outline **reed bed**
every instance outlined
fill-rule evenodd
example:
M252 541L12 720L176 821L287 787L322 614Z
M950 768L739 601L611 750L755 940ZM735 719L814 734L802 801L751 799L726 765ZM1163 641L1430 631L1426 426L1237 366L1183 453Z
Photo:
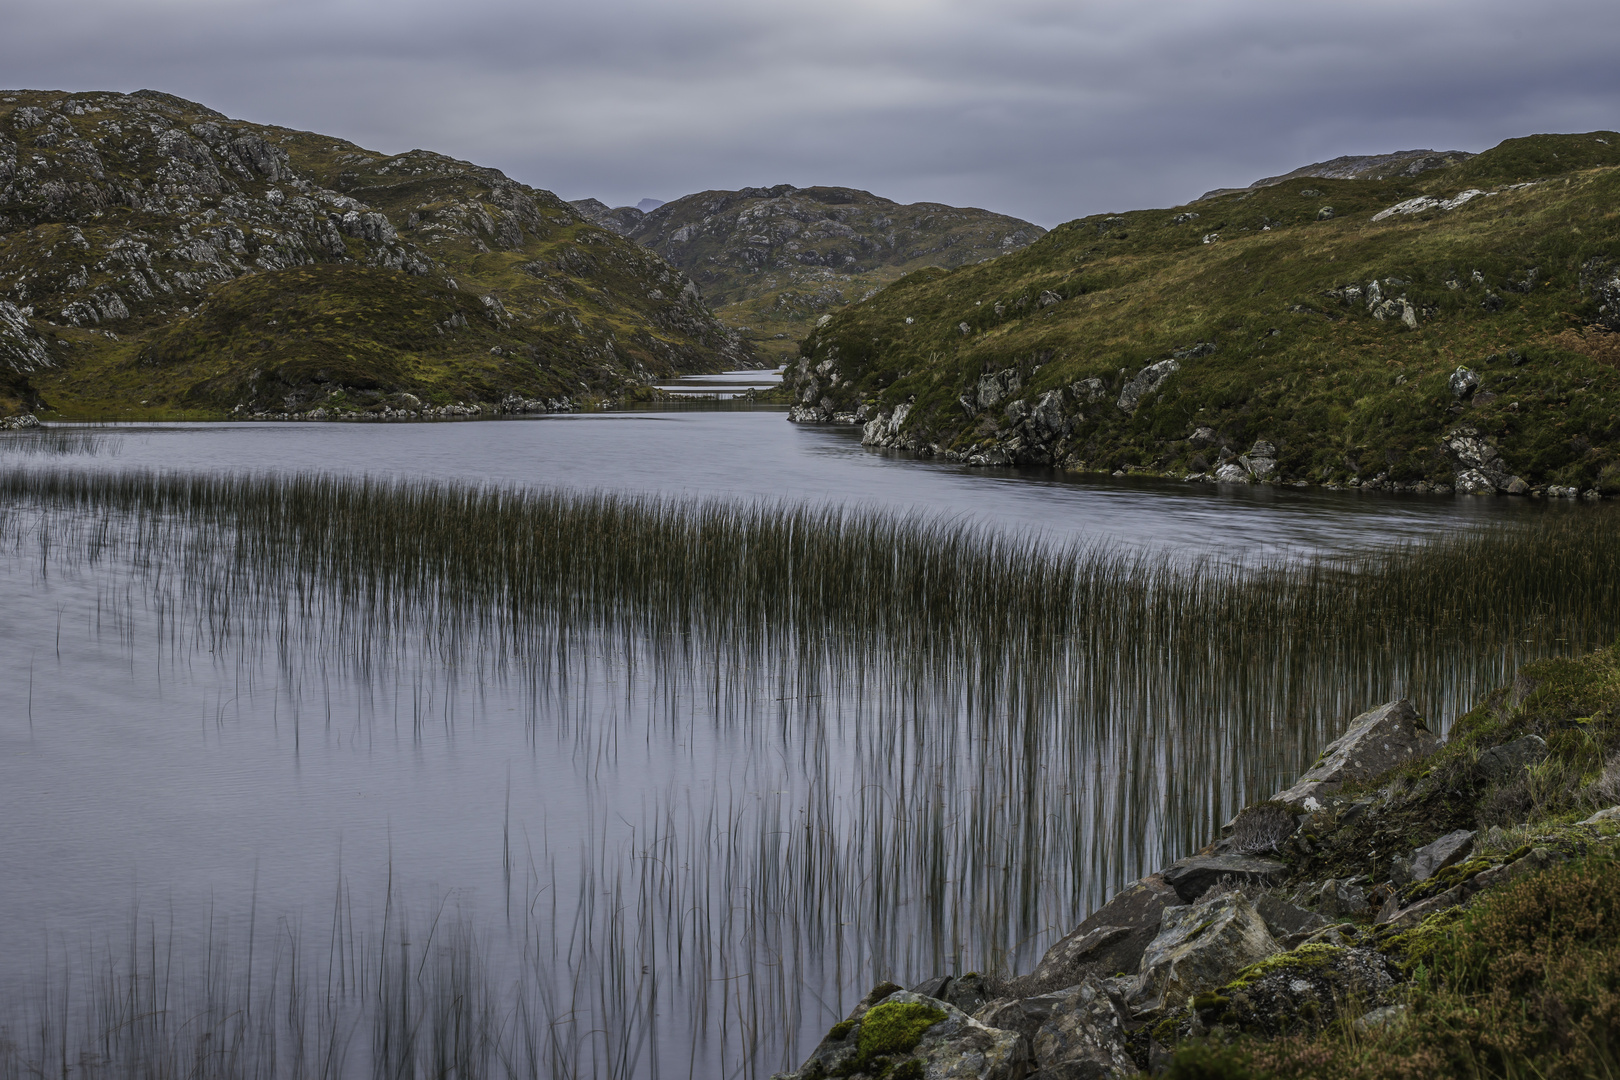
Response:
M1106 545L1054 546L1033 535L851 508L662 499L309 476L239 477L28 469L0 475L0 538L39 575L124 567L140 588L108 591L107 625L126 635L159 632L170 653L370 685L409 685L431 671L439 699L494 691L522 696L532 737L570 746L581 769L613 769L616 734L576 704L603 671L650 705L639 737L671 740L695 726L722 733L782 797L733 790L707 802L654 792L630 822L515 861L520 971L485 963L479 936L464 926L444 963L395 980L393 991L473 1003L450 1035L416 1038L434 1027L378 987L353 1005L372 1027L371 1051L348 1059L390 1076L762 1076L787 1065L872 982L968 970L1017 971L1123 882L1198 845L1239 807L1293 776L1352 713L1404 693L1442 727L1525 659L1608 644L1620 630L1620 538L1607 507L1552 507L1534 523L1332 557L1250 562ZM312 1018L241 1034L238 1075L314 1075L331 1056L344 1012L310 1006ZM73 1038L14 1045L10 1068L55 1071ZM192 1015L226 1009L228 979L193 993ZM393 949L387 919L364 936L379 972ZM95 1030L64 1004L41 1031ZM132 956L108 969L150 987Z

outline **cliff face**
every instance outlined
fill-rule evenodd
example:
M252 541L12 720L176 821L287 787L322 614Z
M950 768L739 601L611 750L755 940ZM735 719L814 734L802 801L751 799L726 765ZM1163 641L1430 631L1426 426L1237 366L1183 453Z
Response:
M982 210L931 203L902 204L851 188L782 186L703 192L672 201L644 214L630 207L610 209L593 199L572 204L598 222L641 243L693 277L721 317L765 354L782 361L793 354L793 345L821 314L865 297L909 271L928 266L952 268L979 262L1025 246L1046 232L1030 222Z
M867 443L980 465L1057 467L1080 472L1138 473L1215 482L1316 483L1389 489L1598 495L1620 495L1620 222L1612 213L1620 187L1620 134L1598 133L1518 139L1455 165L1382 180L1296 179L1174 208L1081 218L993 262L915 273L815 325L790 376L798 421L862 423Z
M329 136L246 123L165 94L0 92L0 396L13 408L45 404L69 414L375 412L466 405L540 409L635 393L649 378L742 365L750 353L709 311L688 277L645 249L593 224L550 193L518 184L499 172L419 150L389 158Z

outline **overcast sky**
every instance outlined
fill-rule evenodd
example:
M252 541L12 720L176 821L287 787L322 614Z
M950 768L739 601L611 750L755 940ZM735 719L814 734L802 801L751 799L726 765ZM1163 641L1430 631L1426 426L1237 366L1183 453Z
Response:
M1620 128L1620 3L1615 0L1304 0L1133 0L967 0L462 0L12 0L0 21L0 82L11 89L163 89L243 119L322 131L392 154L420 146L492 166L570 199L593 196L616 205L704 190L779 183L851 185L895 199L983 206L1050 226L1083 214L1182 203L1213 187L1233 186L1341 154L1420 148L1480 150L1517 134Z

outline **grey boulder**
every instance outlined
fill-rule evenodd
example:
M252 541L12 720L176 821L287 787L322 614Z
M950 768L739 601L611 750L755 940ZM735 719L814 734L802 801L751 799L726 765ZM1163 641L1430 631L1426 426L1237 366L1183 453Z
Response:
M1210 855L1189 857L1178 861L1161 873L1162 877L1186 903L1191 903L1199 899L1213 886L1219 884L1238 886L1250 885L1263 886L1271 884L1286 872L1285 865L1274 860L1240 855Z
M1180 370L1180 363L1174 359L1167 359L1147 366L1125 384L1117 401L1118 408L1127 413L1134 413L1143 398L1159 388L1169 376Z
M1480 755L1479 766L1492 779L1503 780L1510 779L1527 767L1540 763L1548 756L1549 750L1545 740L1535 735L1526 735L1502 745L1490 748Z
M1416 850L1411 858L1410 880L1417 882L1428 880L1441 870L1460 862L1472 852L1476 833L1472 830L1459 830L1447 834L1427 845Z
M807 1080L856 1068L861 1053L860 1038L863 1025L873 1010L917 1004L941 1012L944 1017L927 1028L912 1048L883 1056L892 1067L915 1061L921 1063L921 1074L932 1080L1021 1080L1029 1072L1030 1056L1027 1040L1016 1032L988 1027L949 1003L883 984L867 995L843 1023L834 1026L798 1071L779 1075L772 1080Z
M1012 981L1010 988L1017 996L1031 996L1076 985L1089 976L1105 977L1119 973L1136 974L1144 951L1160 931L1164 910L1184 904L1181 896L1157 873L1127 886L1049 949L1031 974Z
M1138 1070L1128 1050L1124 1010L1097 980L1088 979L1070 992L1037 1030L1032 1040L1039 1076L1089 1080L1136 1075Z
M1426 725L1408 700L1400 699L1359 715L1353 720L1344 735L1327 746L1318 762L1293 785L1276 794L1273 800L1312 812L1321 808L1321 797L1337 792L1347 783L1373 778L1397 766L1433 753L1440 746L1440 740Z
M1186 1004L1192 996L1224 986L1243 969L1281 951L1260 915L1240 893L1227 893L1198 904L1165 910L1161 930L1143 955L1140 974L1127 1000L1136 1015L1151 1015Z

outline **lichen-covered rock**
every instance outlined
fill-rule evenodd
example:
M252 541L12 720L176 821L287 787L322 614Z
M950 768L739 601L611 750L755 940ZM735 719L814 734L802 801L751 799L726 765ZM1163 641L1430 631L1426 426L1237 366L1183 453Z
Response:
M1121 1006L1098 980L1088 979L1069 993L1050 1013L1049 1017L1037 1030L1032 1040L1038 1075L1095 1078L1131 1076L1138 1073L1126 1041L1126 1016Z
M968 973L960 976L942 976L927 980L911 988L911 992L944 1001L971 1015L993 996L986 979L978 973Z
M1180 363L1174 359L1168 359L1146 366L1125 384L1117 401L1118 408L1127 413L1134 413L1143 398L1159 388L1171 375L1180 370Z
M1156 873L1127 886L1046 951L1033 973L1011 982L1009 991L1013 996L1026 997L1076 985L1089 976L1105 977L1119 973L1136 974L1144 951L1159 933L1164 909L1184 904L1178 892Z
M798 1071L779 1075L773 1080L822 1080L831 1076L897 1080L1023 1080L1030 1067L1030 1054L1026 1038L1015 1032L988 1027L948 1003L881 983L856 1006L846 1019L833 1027Z
M1410 881L1425 881L1441 870L1461 861L1472 851L1476 834L1475 830L1456 830L1415 851L1411 860Z
M1480 755L1479 763L1482 771L1491 778L1501 780L1510 778L1529 766L1540 763L1548 756L1549 750L1546 741L1539 736L1531 734L1513 740L1505 744L1488 749Z
M1366 948L1348 948L1325 945L1307 945L1254 966L1217 992L1195 999L1194 1006L1205 1024L1236 1028L1250 1034L1274 1035L1318 1029L1345 1014L1353 1016L1383 1005L1399 974L1393 963L1379 951Z
M1198 904L1165 909L1160 934L1150 943L1142 958L1140 975L1126 1003L1137 1015L1151 1015L1183 1004L1195 995L1219 988L1247 967L1282 951L1259 914L1240 893L1227 893Z
M1440 746L1440 740L1427 726L1407 699L1399 699L1357 716L1343 736L1328 745L1319 761L1293 785L1274 796L1274 800L1310 811L1319 810L1321 797L1337 792L1347 783L1372 778L1406 762L1432 754Z
M1319 930L1327 925L1327 919L1317 912L1311 911L1271 894L1262 894L1254 900L1254 906L1275 938L1282 941Z

